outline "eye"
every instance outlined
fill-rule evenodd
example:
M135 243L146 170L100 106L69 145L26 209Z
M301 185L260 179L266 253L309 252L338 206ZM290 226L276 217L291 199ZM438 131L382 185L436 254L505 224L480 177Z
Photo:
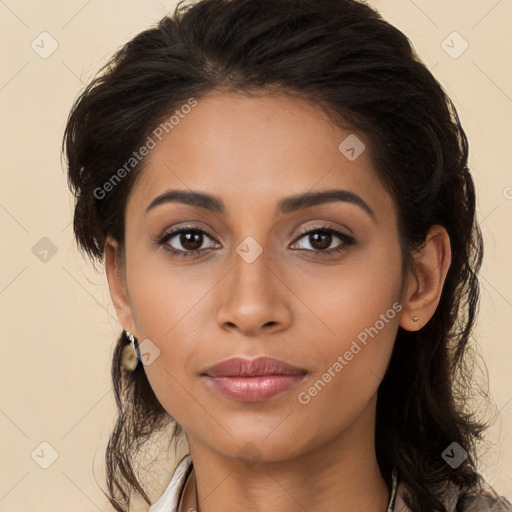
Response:
M202 252L219 246L204 230L194 226L184 226L163 234L156 244L162 246L174 256L180 257L199 256ZM347 250L347 247L355 243L355 239L342 231L331 227L317 225L306 231L302 231L301 235L294 243L294 245L303 241L311 248L303 247L299 247L299 249L323 255L329 255ZM337 239L341 241L332 248L332 244ZM213 244L205 246L203 245L210 240Z
M174 255L182 257L189 256L196 256L202 252L202 251L213 247L211 246L204 247L203 245L206 240L205 237L213 241L213 239L202 229L192 226L185 226L163 234L163 236L157 241L158 245L162 245L168 251Z
M303 241L312 248L299 247L299 249L303 249L310 252L318 253L324 255L328 255L341 252L346 250L348 246L352 245L356 242L353 237L337 229L330 227L318 225L313 227L307 231L303 231L301 236L295 243ZM332 244L336 238L342 241L333 247Z

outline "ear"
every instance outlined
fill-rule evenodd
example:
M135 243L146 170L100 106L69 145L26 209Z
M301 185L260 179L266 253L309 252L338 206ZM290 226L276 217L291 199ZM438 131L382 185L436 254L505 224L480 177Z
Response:
M115 308L118 319L124 329L135 335L134 328L135 326L126 285L125 273L119 258L119 247L118 242L114 240L110 235L106 239L104 249L105 267L111 298Z
M431 227L426 237L425 244L414 254L415 264L415 272L410 271L407 277L407 284L402 304L403 308L399 326L408 331L417 331L427 324L434 314L439 303L444 283L451 261L451 252L449 236L445 228L438 225Z

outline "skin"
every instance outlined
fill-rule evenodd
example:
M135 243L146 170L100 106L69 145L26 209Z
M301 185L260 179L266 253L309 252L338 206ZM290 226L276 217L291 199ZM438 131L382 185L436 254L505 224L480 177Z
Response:
M109 237L105 246L105 263L112 298L120 323L140 340L150 339L161 353L145 370L151 386L165 410L185 429L196 471L181 510L193 506L202 512L363 510L385 512L390 494L377 464L374 442L377 389L389 362L398 327L416 331L428 322L437 307L451 258L448 234L440 225L431 228L423 250L414 254L416 268L402 276L396 205L379 180L370 160L370 141L357 133L367 148L354 162L347 159L337 148L352 131L335 126L318 107L296 97L275 93L254 97L238 92L213 91L198 100L198 105L153 148L127 200L125 262L117 264L118 244ZM264 354L308 370L305 378L296 388L263 403L246 403L230 400L210 388L199 373L208 366L234 356L253 358ZM305 405L298 400L299 393L306 391L350 348L352 341L397 302L403 307L325 387ZM359 205L336 201L285 214L275 214L276 204L286 196L329 189L345 189L361 197L374 212L375 220ZM199 257L175 257L155 243L166 229L190 224L207 232L200 247L206 249ZM144 214L150 202L168 189L192 190L210 193L223 200L226 210L223 215L180 203L165 203ZM300 227L309 230L318 224L352 234L356 242L340 253L324 256L308 235L298 235ZM235 249L250 235L264 250L251 264L242 259ZM166 243L184 251L178 235ZM244 450L254 457L251 465L240 459ZM345 243L333 234L329 249ZM193 500L197 490L199 505Z

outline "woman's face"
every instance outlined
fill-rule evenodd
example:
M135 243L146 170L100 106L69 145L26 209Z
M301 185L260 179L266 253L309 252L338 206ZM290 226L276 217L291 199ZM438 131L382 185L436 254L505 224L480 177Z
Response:
M368 141L332 124L319 109L299 99L275 94L258 97L215 91L200 99L194 107L182 109L170 129L157 131L144 168L130 193L126 213L126 284L131 328L141 344L147 378L164 408L184 429L191 444L201 445L225 456L285 460L335 440L352 429L373 430L376 393L387 367L401 315L402 265L395 204L377 177L369 158ZM262 356L276 358L299 369L294 376L263 377L225 377L204 374L208 367L232 357L252 359ZM176 200L154 200L171 191L212 195L205 207ZM335 190L340 194L325 201L297 201L289 198ZM185 231L169 237L163 236L176 229Z

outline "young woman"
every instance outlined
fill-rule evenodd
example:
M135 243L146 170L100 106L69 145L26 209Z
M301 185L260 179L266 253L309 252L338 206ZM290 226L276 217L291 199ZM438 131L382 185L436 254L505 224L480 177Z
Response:
M185 437L189 452L178 464L171 481L150 512L318 511L511 511L510 503L484 487L476 468L475 447L485 427L469 407L471 374L465 369L478 300L482 239L475 217L475 188L468 166L468 143L451 100L415 54L408 39L367 4L354 0L203 0L179 7L156 26L137 35L116 54L78 98L69 117L64 142L71 188L77 198L73 229L79 246L89 255L104 262L113 301L123 331L114 350L112 373L119 414L107 451L109 500L117 511L128 511L133 490L151 504L135 464L148 440L171 425L170 441Z

